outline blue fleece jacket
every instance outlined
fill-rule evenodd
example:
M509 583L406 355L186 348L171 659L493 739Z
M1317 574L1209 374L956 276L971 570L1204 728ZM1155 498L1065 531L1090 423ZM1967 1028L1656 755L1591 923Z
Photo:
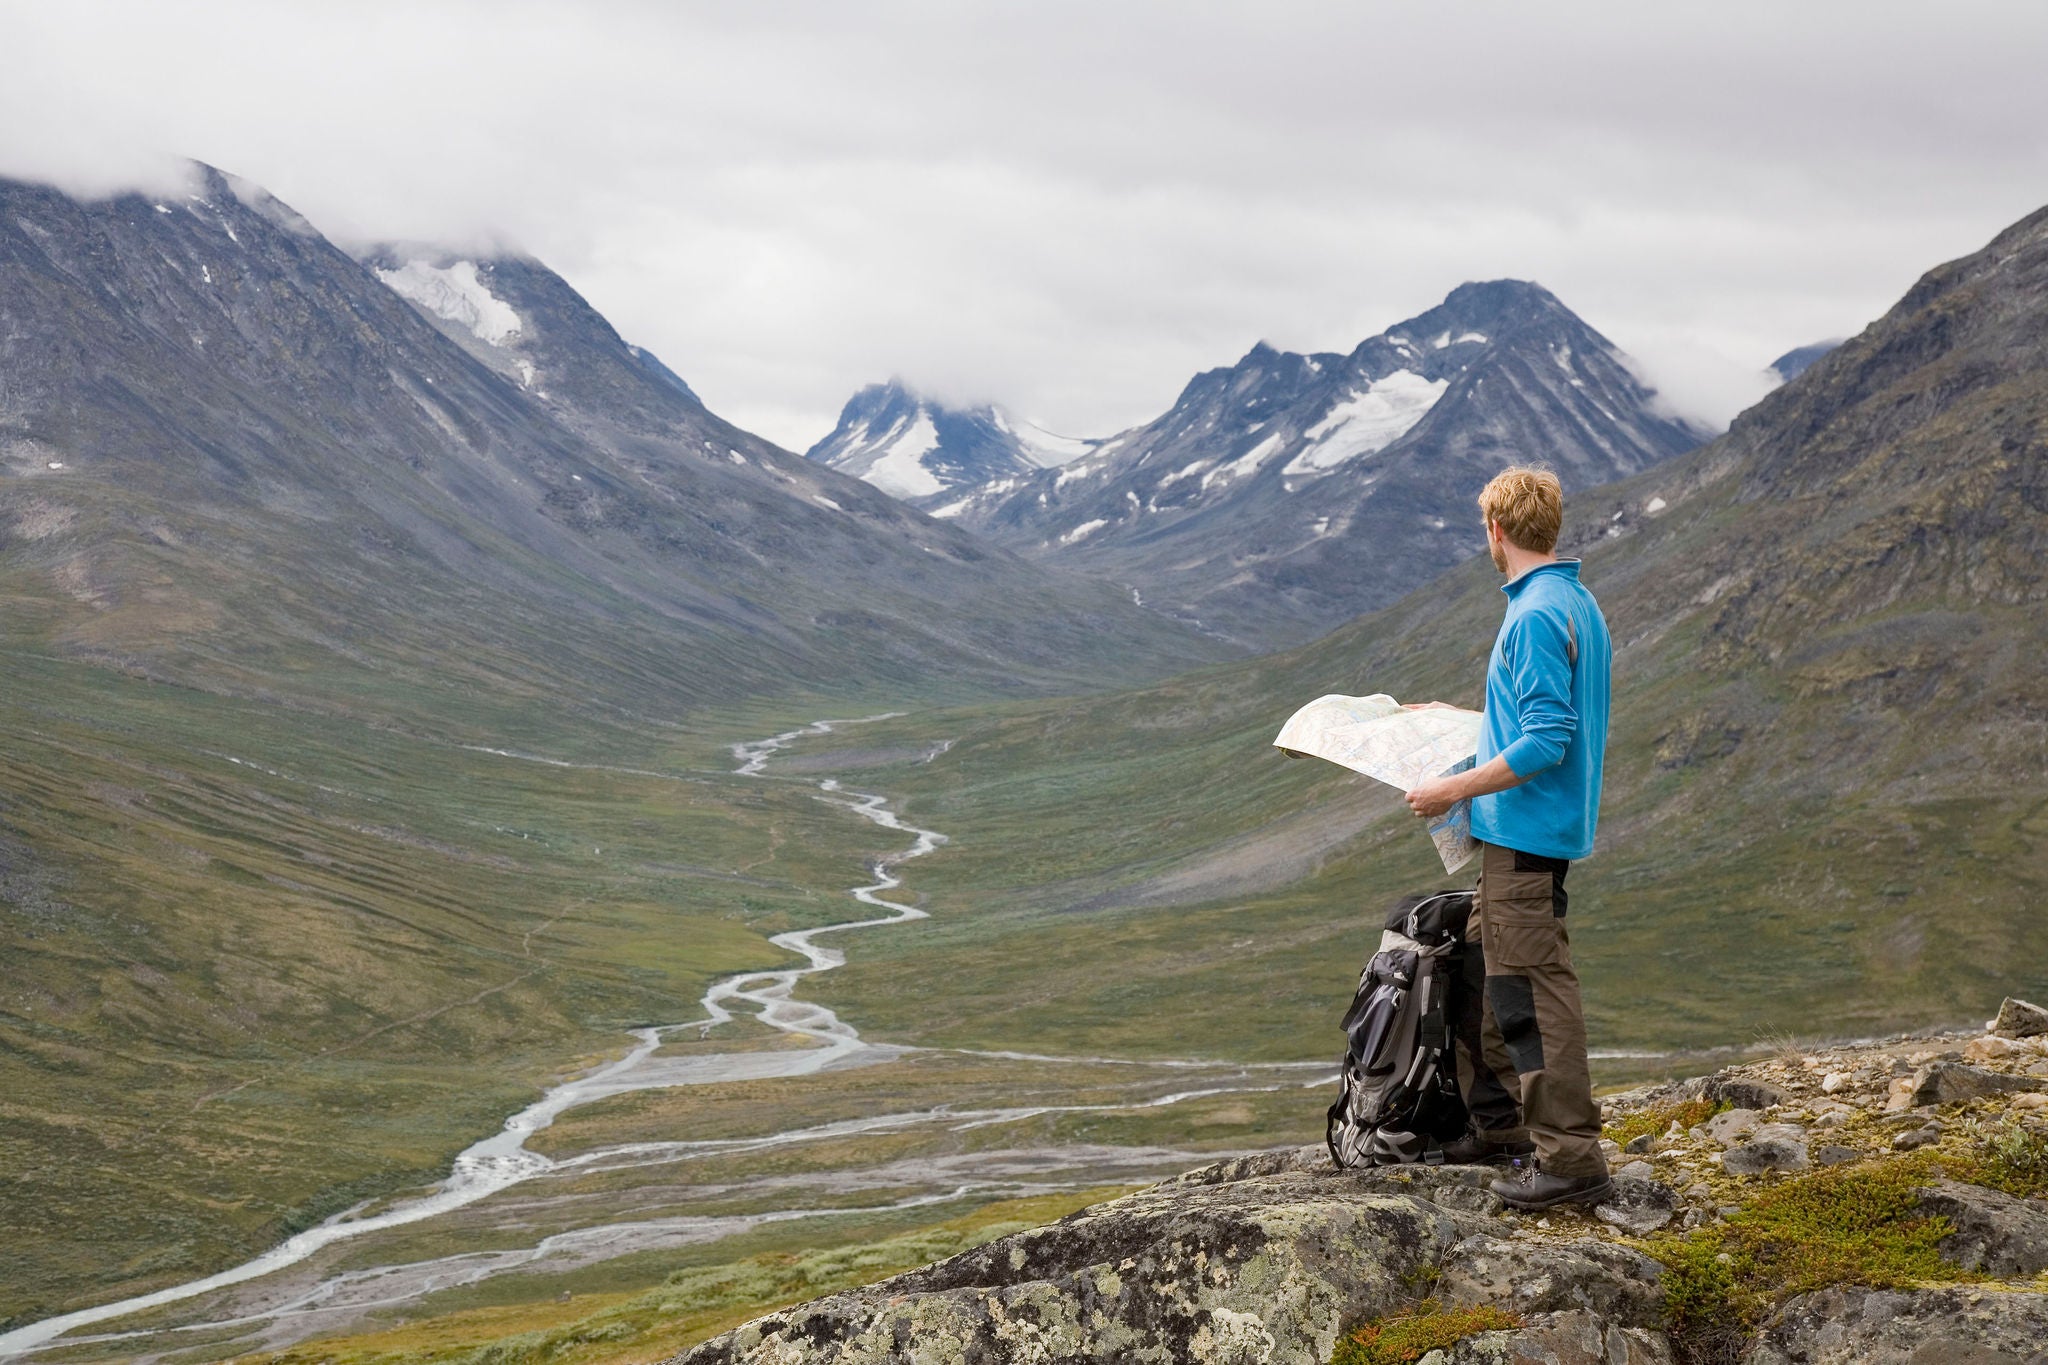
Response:
M1489 663L1478 765L1503 757L1522 785L1472 800L1473 836L1486 842L1550 858L1581 859L1593 851L1608 725L1611 639L1596 599L1579 581L1579 561L1563 560L1534 568L1503 587L1509 602Z

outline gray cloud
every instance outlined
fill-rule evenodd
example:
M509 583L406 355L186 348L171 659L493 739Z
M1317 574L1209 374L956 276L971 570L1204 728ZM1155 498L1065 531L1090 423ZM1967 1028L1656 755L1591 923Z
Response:
M2039 78L2048 9L2008 4L1455 4L918 3L546 4L426 0L338 5L0 2L0 169L93 192L164 175L183 153L261 181L338 239L516 243L547 261L728 416L797 448L821 435L853 387L896 373L954 399L997 398L1070 433L1102 433L1157 414L1194 370L1230 362L1258 338L1296 349L1345 349L1470 278L1536 278L1640 359L1678 406L1719 419L1756 394L1760 367L1793 344L1857 331L1935 262L1965 253L2048 197L2048 94Z

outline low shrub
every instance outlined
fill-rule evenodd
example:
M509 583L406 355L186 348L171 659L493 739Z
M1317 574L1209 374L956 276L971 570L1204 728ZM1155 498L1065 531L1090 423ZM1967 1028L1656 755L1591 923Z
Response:
M1967 1181L2023 1198L2048 1194L2048 1137L2017 1123L2007 1122L1995 1125L1971 1124L1966 1132L1971 1142L1967 1169L1955 1173Z
M1862 1163L1818 1171L1765 1188L1723 1223L1685 1235L1652 1239L1645 1248L1664 1265L1668 1325L1676 1339L1693 1338L1753 1327L1771 1307L1794 1294L1851 1283L1885 1290L1925 1283L1981 1280L1983 1276L1942 1260L1936 1246L1956 1229L1945 1219L1921 1215L1915 1190L1936 1177L1931 1153L1901 1159Z
M1410 1365L1432 1350L1445 1349L1469 1337L1488 1331L1516 1329L1524 1324L1519 1316L1491 1306L1445 1310L1434 1300L1426 1300L1411 1311L1381 1318L1363 1325L1338 1340L1331 1358L1331 1365Z

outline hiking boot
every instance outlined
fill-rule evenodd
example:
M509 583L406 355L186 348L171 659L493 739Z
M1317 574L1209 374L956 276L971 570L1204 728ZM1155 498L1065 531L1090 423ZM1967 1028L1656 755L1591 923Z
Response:
M1569 1203L1593 1205L1603 1202L1613 1194L1613 1185L1608 1173L1579 1177L1560 1176L1540 1171L1532 1166L1524 1166L1515 1176L1493 1180L1489 1186L1509 1207L1525 1210L1542 1210Z
M1480 1165L1509 1166L1515 1159L1533 1156L1535 1148L1532 1142L1494 1142L1475 1132L1469 1131L1459 1137L1444 1144L1442 1148L1444 1163L1452 1165Z

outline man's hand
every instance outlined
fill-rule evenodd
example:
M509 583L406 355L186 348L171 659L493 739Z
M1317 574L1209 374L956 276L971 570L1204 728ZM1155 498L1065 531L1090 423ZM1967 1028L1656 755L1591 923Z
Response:
M1458 777L1439 777L1426 782L1405 794L1406 803L1419 818L1432 819L1442 815L1467 795Z

